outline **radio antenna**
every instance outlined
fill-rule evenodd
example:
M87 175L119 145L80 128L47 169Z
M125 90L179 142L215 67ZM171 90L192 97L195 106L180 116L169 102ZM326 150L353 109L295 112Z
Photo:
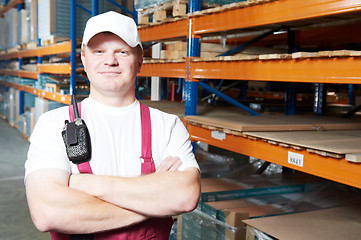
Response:
M72 95L72 100L74 115L74 119L78 119L79 118L79 114L78 107L75 95Z

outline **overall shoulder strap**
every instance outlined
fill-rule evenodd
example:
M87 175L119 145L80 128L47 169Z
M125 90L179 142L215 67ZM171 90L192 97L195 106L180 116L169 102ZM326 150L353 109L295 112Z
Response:
M142 151L141 162L142 160L141 169L141 173L142 175L151 173L155 172L155 165L152 156L152 144L151 123L150 112L149 108L145 105L141 103L140 104L141 118L142 140Z
M84 173L93 174L91 167L89 163L89 161L85 162L84 162L77 165L78 169L80 173ZM74 121L74 114L73 105L70 105L69 107L69 111L70 121ZM81 118L81 102L80 102L76 105L78 105L79 115Z

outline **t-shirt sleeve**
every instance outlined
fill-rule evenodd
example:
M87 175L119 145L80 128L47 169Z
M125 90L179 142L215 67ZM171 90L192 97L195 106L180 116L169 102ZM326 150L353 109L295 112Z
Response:
M167 144L166 150L164 151L163 158L164 160L168 156L178 156L182 162L182 164L179 169L181 172L187 168L192 167L199 169L199 166L196 160L191 143L188 132L184 125L178 117L175 117L173 125L169 136L169 140Z
M37 122L32 134L30 138L30 144L25 165L25 177L29 174L37 170L49 168L53 168L60 169L70 172L71 170L70 163L67 157L64 144L62 138L61 132L64 124L64 117L60 110L56 112L48 112L40 116L39 120Z

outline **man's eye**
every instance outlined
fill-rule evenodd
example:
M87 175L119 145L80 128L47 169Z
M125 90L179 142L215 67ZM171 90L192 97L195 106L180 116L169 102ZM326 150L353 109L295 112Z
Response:
M104 52L101 50L94 50L93 53L98 54L100 54Z
M118 54L123 55L128 55L129 53L129 52L125 50L120 50L122 51L118 51Z

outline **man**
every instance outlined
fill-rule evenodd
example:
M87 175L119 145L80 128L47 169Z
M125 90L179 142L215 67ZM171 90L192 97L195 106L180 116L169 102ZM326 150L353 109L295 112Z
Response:
M96 239L113 239L102 236L105 234L126 236L130 239L148 239L155 236L166 228L167 234L159 234L158 239L166 239L169 234L169 221L163 221L168 217L193 210L197 205L200 194L200 179L199 169L194 156L187 131L178 117L150 108L152 162L153 160L156 169L154 173L143 175L142 165L145 160L140 158L143 150L141 129L143 125L140 109L140 103L135 99L134 81L141 68L143 58L141 44L135 22L130 18L113 11L95 16L88 20L83 37L81 59L90 82L90 96L81 102L81 116L88 126L92 147L92 156L89 162L93 174L80 174L77 166L69 161L61 134L64 126L64 121L69 119L69 107L64 107L47 112L40 117L30 139L30 146L26 163L25 183L29 207L34 224L40 231L57 233L52 235L53 239L69 239L70 234L91 234Z

